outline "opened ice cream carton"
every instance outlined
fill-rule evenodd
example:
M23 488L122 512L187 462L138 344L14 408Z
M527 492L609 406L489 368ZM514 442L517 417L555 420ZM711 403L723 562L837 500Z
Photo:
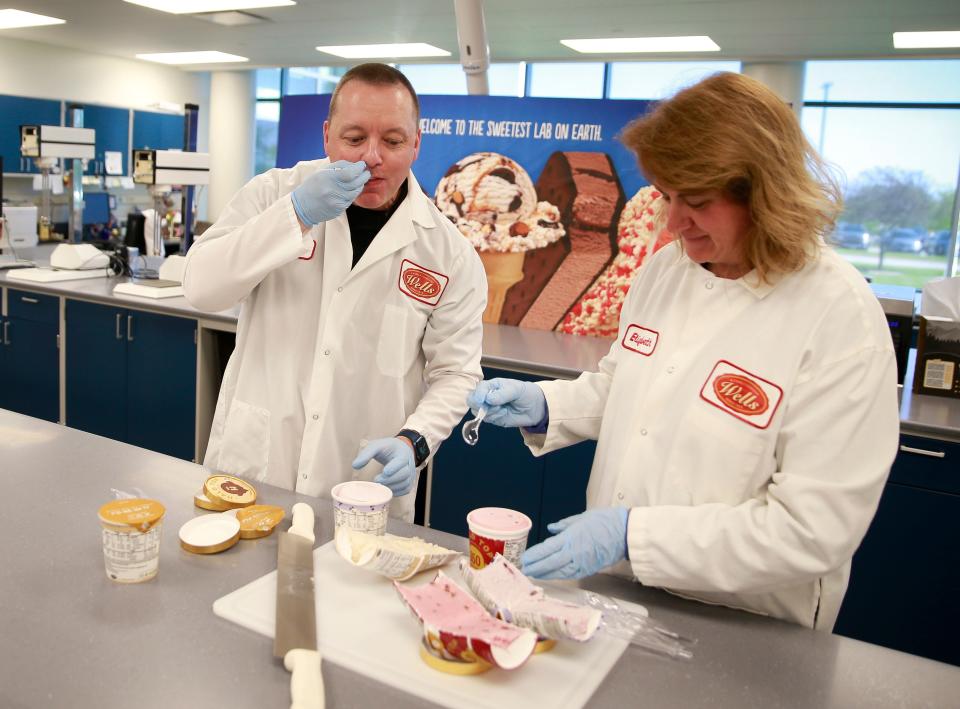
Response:
M509 670L518 668L533 654L537 639L536 633L494 618L476 600L440 570L433 582L417 587L406 586L394 581L398 594L422 625L423 639L421 655L430 666L445 671L461 674L480 672L493 667Z
M458 558L459 553L425 541L417 537L409 538L386 534L380 536L352 529L348 527L341 527L336 530L335 545L340 556L353 565L369 570L395 580L407 580L421 571L442 566Z
M497 554L491 563L478 570L473 569L466 559L460 561L460 570L469 588L485 608L492 614L515 625L532 630L542 637L552 639L571 639L582 643L593 637L600 625L602 615L599 610L551 598L545 595L543 588L536 586L503 556Z

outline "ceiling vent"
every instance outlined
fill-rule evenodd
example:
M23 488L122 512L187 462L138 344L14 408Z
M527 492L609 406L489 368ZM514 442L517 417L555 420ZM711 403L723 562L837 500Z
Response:
M228 11L212 12L194 14L191 16L225 26L241 26L267 22L266 18L243 11L232 10Z

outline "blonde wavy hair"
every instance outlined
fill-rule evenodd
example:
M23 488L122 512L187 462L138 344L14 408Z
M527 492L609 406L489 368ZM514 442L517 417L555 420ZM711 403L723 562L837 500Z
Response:
M623 131L619 139L636 154L642 171L650 181L677 191L695 193L718 190L732 200L748 207L752 222L745 246L745 257L761 279L768 282L770 274L797 271L817 255L823 237L830 232L842 206L840 188L830 169L808 142L792 109L770 89L756 80L737 73L717 73L661 102L652 112L633 121Z

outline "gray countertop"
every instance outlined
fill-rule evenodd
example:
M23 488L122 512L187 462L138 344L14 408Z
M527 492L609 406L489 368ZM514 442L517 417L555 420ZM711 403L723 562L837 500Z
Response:
M200 512L191 503L208 472L200 466L0 409L0 479L5 490L0 525L4 551L0 588L0 623L4 639L0 661L0 705L6 709L46 707L231 708L236 709L289 706L289 674L272 658L272 641L213 615L213 601L276 568L276 536L241 543L218 556L191 555L178 547L177 529ZM691 662L669 660L630 646L590 701L590 707L843 707L942 707L955 705L960 688L960 668L745 613L688 601L620 579L600 576L581 585L647 606L653 618L698 641ZM97 510L117 489L157 499L166 506L159 576L144 584L122 585L109 581L104 573ZM327 662L324 667L329 707L421 707L419 700ZM259 484L259 501L289 508L295 500L311 502L318 513L318 545L332 538L332 516L325 501ZM391 520L392 533L415 534L465 551L466 540Z
M484 324L482 363L487 366L554 378L574 378L584 371L595 371L599 361L609 350L611 340L493 324ZM0 271L0 286L98 302L111 305L146 310L163 314L202 319L212 328L221 323L232 328L237 322L240 306L217 313L208 313L196 309L182 297L155 299L113 293L113 286L126 279L104 278L44 284L11 280L8 271ZM911 394L913 352L901 400L901 430L906 433L960 442L960 399ZM31 256L39 262L43 262L42 256Z

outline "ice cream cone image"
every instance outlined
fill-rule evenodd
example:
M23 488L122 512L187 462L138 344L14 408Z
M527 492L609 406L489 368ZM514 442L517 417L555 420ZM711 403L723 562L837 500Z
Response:
M523 267L525 254L521 252L504 252L480 251L479 255L484 266L488 283L488 301L483 317L484 322L495 323L499 322L507 291L512 286L523 279Z

